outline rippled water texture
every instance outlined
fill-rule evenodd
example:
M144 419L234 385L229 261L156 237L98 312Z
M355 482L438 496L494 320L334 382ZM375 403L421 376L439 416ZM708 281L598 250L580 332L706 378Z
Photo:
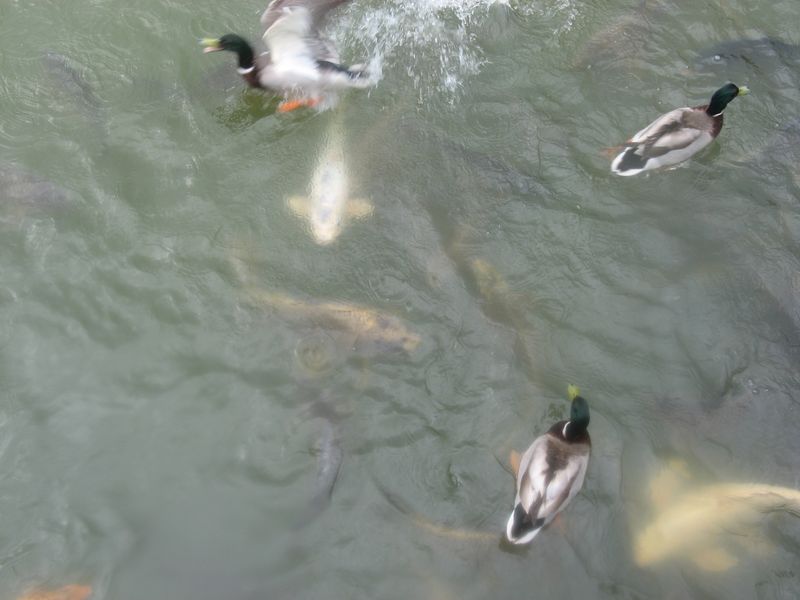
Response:
M311 598L797 598L800 594L800 520L775 487L800 490L800 126L800 66L797 0L712 2L547 0L506 4L469 0L357 0L338 13L329 30L346 62L367 62L381 77L375 89L347 94L335 111L275 114L276 100L242 88L231 55L202 55L198 38L234 31L256 40L260 2L0 1L0 598L15 599L34 589L93 589L92 600ZM567 383L579 384L591 407L594 449L584 488L560 519L520 552L500 542L514 494L507 458L568 413ZM704 103L728 78L753 90L729 106L723 131L714 146L674 171L625 179L611 176L604 152L671 108ZM317 245L306 221L289 210L288 198L305 195L338 119L351 196L375 207L346 223L334 243ZM715 515L654 550L641 546L673 506L700 507Z

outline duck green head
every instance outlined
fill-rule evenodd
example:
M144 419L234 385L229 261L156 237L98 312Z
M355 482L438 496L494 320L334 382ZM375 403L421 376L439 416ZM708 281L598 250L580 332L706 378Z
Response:
M226 34L219 38L205 38L201 42L204 47L204 53L220 51L230 51L236 53L238 57L238 68L247 70L254 66L254 53L252 48L248 41L236 34Z
M706 110L709 115L714 116L720 115L731 101L738 96L749 93L749 89L745 86L739 87L732 83L728 83L717 90L713 95Z
M589 424L590 420L590 414L587 401L580 395L580 391L576 386L570 385L568 388L568 393L571 400L571 406L569 423L570 423L569 431L580 432L585 431Z

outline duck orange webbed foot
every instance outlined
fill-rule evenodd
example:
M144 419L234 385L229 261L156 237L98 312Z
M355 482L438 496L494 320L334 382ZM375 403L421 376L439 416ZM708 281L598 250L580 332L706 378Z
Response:
M307 99L289 100L282 101L277 107L277 111L281 113L285 113L293 111L300 108L312 108L316 106L320 103L320 99L316 98L305 98Z

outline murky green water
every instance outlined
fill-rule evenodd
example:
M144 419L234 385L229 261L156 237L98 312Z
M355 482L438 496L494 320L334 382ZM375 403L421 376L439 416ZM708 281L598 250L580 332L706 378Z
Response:
M800 115L800 62L735 63L725 73L688 70L700 50L731 39L769 37L796 44L797 2L646 3L643 11L618 0L596 3L564 0L489 6L473 0L356 0L331 29L348 61L368 59L383 72L376 89L346 96L336 112L275 115L275 102L241 88L228 55L202 56L197 39L231 30L256 38L260 2L0 2L0 174L17 173L30 188L0 188L0 595L10 599L36 585L90 584L96 599L407 598L796 598L800 593L800 523L781 509L762 518L728 546L736 567L709 573L683 555L645 567L633 562L634 539L653 514L649 483L668 461L682 460L699 482L739 481L800 488L800 174L797 130L779 130ZM499 542L514 495L506 459L567 413L566 384L579 383L592 408L593 455L583 490L556 525L520 553ZM703 103L727 78L749 86L753 94L730 104L722 134L712 149L674 172L630 179L612 177L602 152L672 107ZM371 199L374 214L348 224L334 245L317 246L285 200L304 191L335 118L343 122L353 195ZM256 288L316 302L347 302L393 314L422 341L409 353L258 303L245 290ZM330 501L319 497L318 464L333 447L344 457ZM48 51L64 55L95 92L77 85L67 69L42 61ZM491 539L464 539L458 530L490 532Z

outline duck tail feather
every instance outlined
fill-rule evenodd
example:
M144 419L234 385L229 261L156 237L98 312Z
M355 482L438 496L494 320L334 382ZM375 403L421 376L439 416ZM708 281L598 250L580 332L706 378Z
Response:
M511 543L518 544L526 544L533 540L545 524L545 518L539 518L533 519L529 513L525 511L521 504L516 504L507 524L507 538Z

